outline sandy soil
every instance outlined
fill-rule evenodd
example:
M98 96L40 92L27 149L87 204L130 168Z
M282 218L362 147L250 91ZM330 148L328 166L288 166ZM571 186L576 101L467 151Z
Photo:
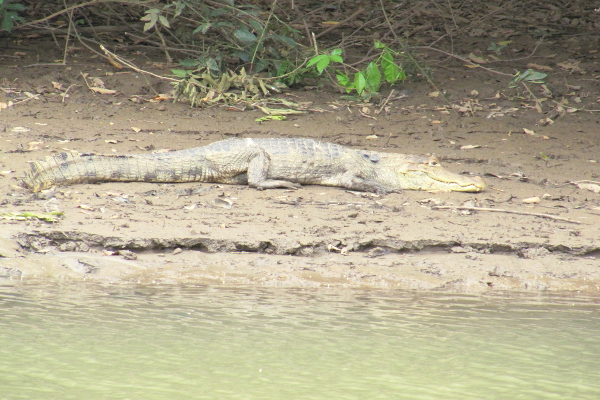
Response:
M408 82L399 89L411 90L409 97L391 99L384 108L379 104L356 105L342 100L331 88L286 93L290 98L313 102L311 108L319 111L258 125L259 111L236 112L223 107L192 109L185 103L151 102L150 82L159 92L168 93L168 84L132 71L119 71L83 49L74 49L68 66L27 66L61 58L53 43L40 37L17 45L8 41L2 42L0 102L14 101L14 106L0 110L0 213L57 210L65 212L59 222L0 220L0 282L86 280L109 282L174 282L308 287L334 286L456 290L473 292L496 290L600 291L600 193L576 187L573 181L599 181L600 139L598 113L585 110L599 110L597 46L588 37L575 41L565 38L544 41L534 57L497 67L507 73L525 69L528 61L553 67L546 85L554 94L550 97L540 85L530 84L536 96L547 98L538 114L524 89L508 89L509 77L464 67L462 63L449 61L436 70L435 80L450 95L451 105L429 94L434 90L425 82ZM258 191L247 187L207 184L110 183L62 187L35 195L19 186L28 162L67 149L83 152L129 153L193 147L230 137L308 137L371 150L420 154L435 153L452 171L483 176L490 186L482 193L434 193L411 191L383 196L351 192L338 188L307 186L297 191L281 190ZM80 73L102 79L108 89L118 89L118 95L103 95L89 91ZM148 70L166 75L143 54L126 54ZM522 213L436 209L440 205L490 208ZM537 43L525 36L513 39L526 55ZM559 68L556 64L572 59L579 61L578 70ZM232 209L223 208L222 197L232 200ZM553 105L567 99L562 109Z

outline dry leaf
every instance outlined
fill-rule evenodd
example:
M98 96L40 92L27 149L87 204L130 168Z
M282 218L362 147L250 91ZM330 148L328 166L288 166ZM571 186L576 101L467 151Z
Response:
M11 132L23 133L31 131L30 130L29 128L21 127L15 127L11 129Z
M227 209L231 209L233 204L233 203L230 199L224 198L217 198L213 199L213 202L216 206Z
M102 94L116 94L117 92L116 90L112 90L98 87L89 87L89 89L95 92Z
M105 86L105 84L103 80L97 77L92 77L91 80L94 85L94 86L104 88Z
M470 60L478 64L484 64L488 63L488 60L487 60L482 57L476 56L475 54L471 53L470 53L468 57Z
M461 146L460 149L463 150L479 148L483 147L480 145L464 145L466 146Z
M134 132L139 133L141 130L141 128L135 127L131 127L131 128Z
M64 90L63 86L62 84L58 82L53 81L51 82L54 88L55 89L60 90Z
M434 97L432 98L439 97L440 93L439 91L433 91L435 92L431 92L427 95L430 97Z
M540 203L540 198L536 196L537 197L532 197L523 199L522 202L524 203L531 204L535 204Z
M572 60L568 60L568 61L557 63L557 66L564 69L568 70L572 73L577 72L581 74L585 74L586 72L578 66L580 62L581 61Z
M370 135L365 138L368 140L373 140L378 139L378 136L376 135Z
M528 128L523 128L524 133L526 133L528 135L532 136L536 136L536 133L532 130L526 129Z
M580 189L588 190L593 192L596 193L600 194L600 185L591 183L580 183L574 182L575 186L576 186Z
M29 147L28 150L31 151L38 150L41 144L43 144L43 142L29 142L27 143Z
M548 66L536 64L534 63L528 63L526 66L527 68L536 70L541 71L552 71L552 68Z
M476 90L473 90L469 93L473 96L478 96L479 94L480 93Z

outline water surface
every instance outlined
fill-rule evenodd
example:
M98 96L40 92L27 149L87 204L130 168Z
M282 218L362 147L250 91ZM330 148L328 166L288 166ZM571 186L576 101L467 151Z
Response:
M600 298L571 295L490 295L482 296L398 291L320 290L161 286L112 287L96 285L28 286L0 286L0 399L425 399L600 399Z

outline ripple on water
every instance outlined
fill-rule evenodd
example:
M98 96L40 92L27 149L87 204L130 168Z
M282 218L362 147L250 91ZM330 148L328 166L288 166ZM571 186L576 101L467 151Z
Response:
M598 298L570 295L497 294L486 296L390 291L270 289L167 286L25 286L0 288L0 375L1 399L23 398L50 399L163 398L320 399L550 399L559 398L600 399L600 318Z

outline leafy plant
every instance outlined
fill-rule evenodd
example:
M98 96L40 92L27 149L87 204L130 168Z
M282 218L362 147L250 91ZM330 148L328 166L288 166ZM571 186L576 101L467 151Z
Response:
M529 69L524 72L517 71L515 75L509 84L509 87L516 87L521 82L526 82L542 84L544 83L543 81L547 76L547 74L539 71L531 70L533 69Z
M253 4L236 5L234 0L177 0L160 8L149 9L141 19L145 21L144 32L153 28L162 41L161 30L167 29L180 40L181 44L190 44L201 49L198 56L180 61L181 66L198 70L207 68L214 74L218 76L230 70L242 66L250 73L266 72L270 76L275 76L284 69L286 73L294 70L303 60L301 48L295 40L301 36L299 31L284 23L271 11L266 18L259 7ZM188 27L190 23L197 25L193 30Z
M354 68L344 63L341 49L334 49L328 54L320 54L310 59L307 64L307 67L315 66L319 76L329 68L333 69L338 84L344 88L349 93L355 91L360 98L367 99L378 93L383 83L382 77L391 85L406 80L406 75L402 67L396 63L394 56L400 55L381 42L375 41L374 45L377 50L380 50L380 55L375 61L371 61L367 66L361 69ZM333 66L338 63L344 70L338 69ZM354 70L350 74L345 71L349 69Z
M491 42L490 46L486 49L489 51L492 51L496 53L496 54L500 54L503 49L509 44L512 42L510 41L502 41L497 43L495 42Z
M5 30L9 32L11 31L16 21L22 22L25 20L20 16L18 15L18 11L24 11L26 7L22 4L18 3L13 3L13 0L0 0L0 17L2 21L0 26Z

